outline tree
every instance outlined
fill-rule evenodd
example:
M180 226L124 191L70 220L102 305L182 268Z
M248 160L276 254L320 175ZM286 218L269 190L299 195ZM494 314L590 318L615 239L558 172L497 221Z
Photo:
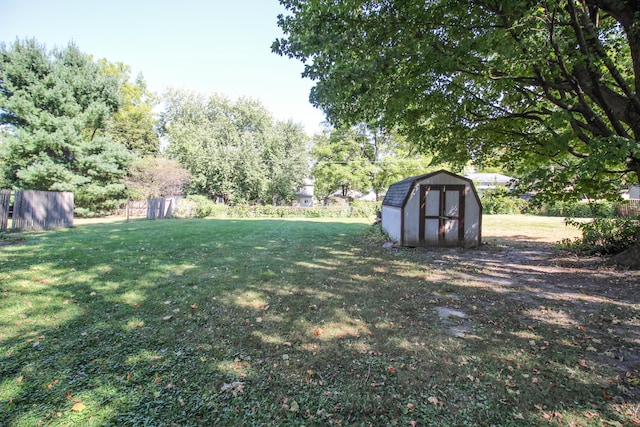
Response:
M219 197L230 203L245 203L250 201L267 200L274 202L291 199L299 188L307 168L305 159L306 137L300 126L292 123L275 122L266 109L258 101L242 98L233 103L223 96L215 95L208 97L192 92L169 90L165 97L165 110L161 115L162 129L169 142L167 152L192 173L191 190L212 197Z
M345 197L349 188L365 192L373 190L378 201L381 192L397 180L424 173L434 167L430 165L432 158L418 153L415 146L408 144L405 138L396 133L362 123L353 127L344 126L316 136L311 152L315 164L313 168L318 193L325 197L340 189Z
M272 44L273 51L305 62L304 76L316 81L310 98L336 124L375 121L385 128L397 127L413 143L447 161L462 164L470 160L481 164L485 158L495 159L523 176L522 182L541 191L537 194L552 198L586 194L593 198L616 198L620 185L640 180L640 7L633 1L591 0L504 1L500 0L445 0L401 2L358 0L340 3L327 0L280 0L290 13L278 17L285 36Z
M0 45L0 126L2 133L0 149L0 170L5 182L16 188L75 192L76 212L86 214L107 212L116 207L126 191L123 181L131 155L125 146L114 141L106 132L107 125L113 113L117 111L121 102L118 80L111 75L102 72L102 68L72 44L64 49L49 52L34 40L17 41L10 46Z
M275 121L272 137L267 140L262 156L268 178L265 196L265 200L269 200L275 205L291 202L295 193L299 191L304 177L308 175L308 167L309 159L307 143L308 138L301 126L289 120L290 121Z
M103 72L114 76L120 81L120 91L122 95L122 106L113 115L107 127L107 132L117 141L123 144L131 151L141 156L156 155L160 152L160 142L158 133L156 129L157 121L154 117L153 110L158 103L157 97L148 90L141 72L132 83L130 78L131 70L130 66L120 63L110 63L103 59L99 61Z
M130 165L127 179L126 179L129 196L134 199L146 199L152 197L159 197L174 196L183 194L185 188L189 183L191 176L189 172L181 166L176 161L160 157L146 156L148 157L138 158Z

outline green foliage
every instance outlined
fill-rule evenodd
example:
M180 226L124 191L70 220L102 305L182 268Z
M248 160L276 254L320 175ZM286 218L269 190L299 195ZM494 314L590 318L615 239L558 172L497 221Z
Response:
M499 187L497 188L484 191L479 195L483 209L483 214L519 214L523 213L527 210L528 204L527 202L519 197L513 195L511 191L506 188Z
M5 183L15 188L54 191L71 191L75 193L75 201L79 214L87 215L108 213L120 204L125 195L124 179L128 163L133 157L124 145L113 140L107 131L108 123L121 104L120 83L116 77L104 72L103 68L72 44L64 49L48 52L34 40L17 41L7 48L4 44L0 48L0 130L2 141L0 148L0 172Z
M185 199L181 199L178 204L178 208L177 217L190 217L201 218L226 216L229 207L223 204L216 203L207 197L202 195L188 195Z
M525 190L538 189L537 196L551 200L584 194L594 199L615 197L619 186L640 180L640 107L632 47L640 45L640 16L635 5L628 2L575 1L541 2L502 2L437 0L426 2L312 1L280 0L287 11L278 18L285 36L273 42L272 51L304 62L304 76L316 82L310 97L336 126L372 121L384 129L398 129L411 143L436 156L434 161L459 165L492 161L517 171Z
M579 228L584 236L580 239L570 240L563 240L562 245L585 253L606 255L619 253L628 249L632 246L640 242L640 221L629 218L595 218L590 221L580 221L573 219L567 219L566 224Z
M107 127L107 132L117 141L122 143L130 150L141 156L157 155L160 150L160 142L158 133L156 129L157 121L154 117L152 109L159 103L156 96L149 92L142 74L139 74L132 83L130 78L131 68L127 65L120 63L110 63L105 60L100 60L99 63L102 68L102 72L117 78L120 83L120 92L122 96L122 107L114 113Z
M396 181L414 175L422 174L429 170L435 169L431 164L431 157L417 153L414 147L408 144L405 138L394 132L387 132L377 127L361 123L357 126L334 129L314 137L311 156L315 164L312 170L315 181L315 191L322 199L341 189L345 196L348 190L357 190L365 193L372 189L377 195Z
M616 214L617 202L597 201L592 201L588 202L582 201L556 201L544 204L538 212L542 215L575 218L613 218Z
M231 206L215 202L207 197L200 195L191 195L179 201L177 216L182 217L193 217L197 218L216 217L241 218L366 218L374 221L379 204L368 202L354 202L350 206L334 207L317 206L309 208L303 207L264 205L259 204L253 205L240 204Z
M208 97L183 91L169 91L165 97L166 108L161 117L162 130L170 143L166 152L192 173L191 192L220 197L229 203L239 204L260 200L276 203L290 202L301 186L303 179L307 174L306 136L299 125L289 122L274 122L273 118L259 102L243 98L233 102L221 96L216 95Z

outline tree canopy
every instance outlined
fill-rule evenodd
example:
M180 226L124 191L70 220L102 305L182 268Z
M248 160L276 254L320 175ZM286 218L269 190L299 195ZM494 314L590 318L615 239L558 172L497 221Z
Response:
M380 193L394 182L408 176L421 174L431 167L431 157L419 154L415 146L407 143L405 138L396 133L362 123L352 127L344 126L315 136L311 154L314 164L312 172L316 180L315 185L316 193L323 198L340 189L345 197L349 190L358 190L364 193L373 190L378 200Z
M585 193L593 197L613 197L625 181L638 183L640 175L640 8L636 2L607 0L513 0L446 0L395 2L380 0L357 0L341 2L326 0L279 0L289 13L279 16L279 23L286 36L273 42L273 52L301 60L305 65L304 76L316 81L310 97L313 103L324 110L332 124L373 122L390 129L396 127L415 144L445 160L456 163L497 161L520 173L524 181L548 197Z
M125 191L123 180L131 154L124 145L113 140L106 130L113 113L122 105L119 81L114 75L104 72L103 68L72 44L65 48L48 51L34 40L17 41L8 47L0 45L0 172L5 185L26 189L61 191L74 191L77 208L90 212L105 212L115 207Z
M103 72L113 75L118 79L123 102L121 107L113 115L107 127L107 132L117 141L122 143L131 151L141 156L156 155L160 152L160 142L158 133L156 129L157 121L154 117L153 110L158 103L156 95L150 92L141 73L131 82L131 67L122 63L110 63L105 60L99 60Z
M181 163L192 174L191 191L214 197L219 197L230 203L243 203L260 200L275 203L290 201L299 188L308 170L307 151L307 138L300 125L289 122L276 122L265 108L257 101L245 98L233 102L220 95L205 96L197 93L179 90L169 90L164 98L165 110L161 116L162 130L168 141L167 153Z

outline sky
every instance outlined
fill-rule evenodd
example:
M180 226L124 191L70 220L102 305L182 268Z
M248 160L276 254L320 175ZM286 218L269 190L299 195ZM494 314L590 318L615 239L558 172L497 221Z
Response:
M222 94L233 100L246 97L259 100L276 120L291 120L304 126L306 132L311 135L320 131L320 123L325 120L323 113L308 102L312 81L300 77L304 67L301 62L271 53L272 41L283 35L277 24L277 15L286 11L277 0L185 0L175 1L153 0L0 0L0 41L8 45L18 39L22 40L33 38L50 50L56 47L66 47L71 41L83 52L97 59L104 58L110 62L121 62L130 66L134 77L141 72L150 90L160 94L168 87L192 90L204 94Z

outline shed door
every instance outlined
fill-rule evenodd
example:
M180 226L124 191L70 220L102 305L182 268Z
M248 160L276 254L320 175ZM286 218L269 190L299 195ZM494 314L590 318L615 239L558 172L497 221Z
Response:
M465 185L421 185L420 220L420 238L423 246L464 246L464 203Z

